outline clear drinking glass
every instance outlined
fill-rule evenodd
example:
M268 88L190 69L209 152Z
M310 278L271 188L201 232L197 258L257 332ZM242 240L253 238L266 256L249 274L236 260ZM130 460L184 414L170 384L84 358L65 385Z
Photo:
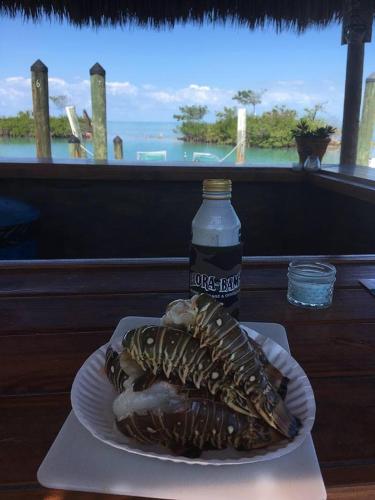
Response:
M289 264L288 271L288 287L287 298L290 303L298 306L319 309L329 307L332 302L333 288L336 277L336 270L334 266L328 263L310 262L304 262L294 261Z
M304 166L304 170L309 171L316 171L320 170L321 166L320 160L318 156L314 155L309 155L305 161Z

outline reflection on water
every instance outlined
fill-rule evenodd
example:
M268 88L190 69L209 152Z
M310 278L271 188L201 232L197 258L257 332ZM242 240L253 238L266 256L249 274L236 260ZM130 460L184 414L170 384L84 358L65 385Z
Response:
M213 161L223 158L232 150L234 146L227 146L207 144L190 144L180 141L175 131L176 124L167 122L108 122L108 156L109 160L114 160L113 145L113 138L118 134L123 140L124 160L136 162L137 152L166 150L167 154L167 161L193 161L193 153L210 153ZM288 165L299 160L295 148L285 149L272 149L246 148L246 162L253 165L274 164ZM0 139L0 157L17 158L32 158L36 156L35 144L33 139ZM55 139L52 142L52 154L54 159L68 159L69 155L67 140ZM339 148L327 151L324 159L324 163L338 164L339 160ZM226 164L235 162L235 151L225 160ZM210 163L210 159L201 154L200 163ZM93 148L91 141L86 141L85 145L91 152Z

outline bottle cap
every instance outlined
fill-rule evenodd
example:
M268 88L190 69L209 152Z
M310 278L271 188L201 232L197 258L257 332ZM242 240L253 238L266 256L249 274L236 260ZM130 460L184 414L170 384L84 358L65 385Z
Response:
M203 182L203 193L208 193L206 194L213 193L231 193L232 187L232 183L230 179L205 179Z

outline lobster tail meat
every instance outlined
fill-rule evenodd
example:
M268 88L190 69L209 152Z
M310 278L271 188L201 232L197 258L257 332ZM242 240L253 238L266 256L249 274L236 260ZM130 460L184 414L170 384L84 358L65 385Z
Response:
M281 435L258 419L236 413L223 404L187 391L177 392L176 388L164 382L155 384L145 392L143 405L138 403L134 404L134 394L123 393L115 400L114 407L117 426L121 432L144 443L159 443L171 449L178 449L184 453L191 455L191 450L220 449L230 446L239 449L253 449L283 440ZM158 393L158 400L152 398Z

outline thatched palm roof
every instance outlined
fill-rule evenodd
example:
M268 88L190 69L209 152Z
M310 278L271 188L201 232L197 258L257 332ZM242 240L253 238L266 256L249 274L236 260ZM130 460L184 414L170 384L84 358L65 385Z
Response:
M95 26L132 24L138 26L147 26L156 28L171 27L178 23L233 23L246 26L251 29L269 24L274 25L278 31L285 28L290 28L302 31L308 26L314 26L323 27L332 22L340 22L343 16L345 0L64 0L29 0L25 1L5 0L0 0L0 13L12 16L19 14L28 19L40 20L44 17L64 19L73 24L79 26L90 25ZM375 0L360 0L364 3L368 2L375 6Z

